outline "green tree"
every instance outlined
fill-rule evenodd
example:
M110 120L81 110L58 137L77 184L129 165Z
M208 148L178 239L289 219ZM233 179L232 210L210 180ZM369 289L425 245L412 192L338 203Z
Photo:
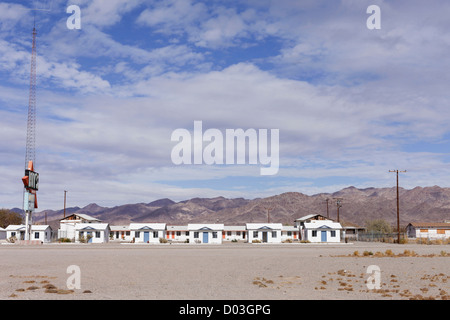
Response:
M23 220L20 214L7 209L0 209L0 226L1 228L5 228L10 225L15 225L22 224L22 220Z
M392 233L392 228L390 224L386 221L382 219L374 219L376 220L367 221L366 224L367 232L380 233Z

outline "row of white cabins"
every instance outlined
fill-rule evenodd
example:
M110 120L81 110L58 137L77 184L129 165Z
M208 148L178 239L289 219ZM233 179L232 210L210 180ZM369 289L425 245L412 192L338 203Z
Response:
M66 238L76 242L86 241L92 243L103 243L111 241L141 243L160 243L162 238L169 242L183 242L209 244L220 244L224 241L230 241L272 243L278 243L305 240L314 243L338 243L349 233L357 233L357 229L349 227L343 228L339 223L317 214L308 215L295 220L294 226L284 226L280 223L246 223L245 225L229 226L222 224L189 224L181 226L168 225L164 223L131 223L125 226L112 226L86 214L74 214L60 220L60 227L57 231L57 235L53 234L51 227L47 225L33 225L31 229L31 240L40 241L46 243L51 242L55 238L59 239ZM410 223L407 227L407 234L409 238L450 239L450 223ZM25 232L25 225L11 225L4 229L0 229L0 240L13 238L22 239Z
M111 241L118 241L138 243L159 243L163 240L169 242L183 242L207 244L220 244L224 241L236 241L253 243L257 242L266 243L278 243L305 240L312 242L330 242L337 243L341 241L342 226L338 223L319 215L310 215L297 219L294 226L284 226L280 223L246 223L245 225L229 226L217 223L213 224L205 224L197 223L180 226L168 225L164 223L131 223L126 226L112 226L86 214L73 214L60 220L60 227L57 231L57 239L66 238L76 242L104 243ZM31 240L37 240L45 243L51 242L54 237L52 229L47 225L32 225L31 232ZM25 231L25 225L10 225L4 230L6 239L15 238L22 239Z

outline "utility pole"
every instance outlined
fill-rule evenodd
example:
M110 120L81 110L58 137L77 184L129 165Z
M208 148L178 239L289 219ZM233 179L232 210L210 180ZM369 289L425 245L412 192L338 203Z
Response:
M339 211L340 207L342 207L341 201L342 203L343 198L332 198L336 200L337 210L337 222L340 222Z
M264 207L267 211L267 220L268 218L267 222L270 223L270 211L273 210L273 207Z
M67 191L65 189L64 191L64 219L66 216L66 195Z
M329 202L329 198L328 198L324 201L326 202L327 213L327 217L329 220L329 204L328 206Z
M397 205L397 226L398 240L398 244L400 244L400 227L399 208L399 172L403 172L401 173L408 172L405 170L401 171L397 169L398 170L389 170L389 172L395 172L396 174L396 187Z

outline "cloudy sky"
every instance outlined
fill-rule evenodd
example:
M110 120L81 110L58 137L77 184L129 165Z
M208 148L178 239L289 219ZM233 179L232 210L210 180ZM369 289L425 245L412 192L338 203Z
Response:
M387 172L392 169L409 170L401 176L401 187L434 186L450 187L450 114L449 110L450 58L450 2L446 0L415 1L345 0L249 0L245 1L145 0L31 0L0 2L0 174L1 180L0 207L22 207L22 178L24 167L32 27L35 13L37 33L37 98L36 169L40 175L39 210L63 208L64 190L68 190L68 206L84 206L93 202L108 207L128 203L148 202L165 197L178 201L194 197L219 196L253 198L295 191L310 194L333 192L352 185L359 188L395 186L395 174ZM174 165L170 157L176 142L171 141L172 132L181 127L193 132L194 121L202 121L203 129L279 129L280 170L274 176L260 176L261 165ZM366 11L369 5L378 5L381 11L381 29L368 30L366 22L370 15ZM72 15L65 11L69 5L78 5L81 12L81 29L69 29L66 22Z

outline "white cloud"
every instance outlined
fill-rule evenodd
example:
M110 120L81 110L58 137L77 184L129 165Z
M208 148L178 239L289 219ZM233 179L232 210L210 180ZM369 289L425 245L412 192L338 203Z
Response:
M448 186L448 154L401 151L406 144L426 141L439 142L448 132L448 75L446 69L450 39L448 28L449 5L438 1L431 2L442 7L438 12L427 4L382 2L382 29L377 33L366 29L366 3L346 1L330 4L326 1L260 1L235 4L170 0L157 2L81 1L83 25L81 32L66 32L63 16L45 33L39 34L38 72L41 85L38 92L38 161L42 179L41 206L60 206L56 199L66 187L70 190L72 199L81 205L93 202L105 205L139 202L165 197L182 200L194 196L236 196L269 195L279 192L296 190L308 193L334 191L347 185L334 181L332 177L343 177L358 182L360 187L393 185L387 170L396 168L410 170L404 179L404 186L439 184ZM204 129L280 128L280 171L266 190L259 191L252 179L259 177L259 166L172 166L170 133L177 128L192 130L193 120L203 120ZM23 100L22 113L27 105L30 34L14 40L5 36L0 39L0 64L3 80L0 90L0 132L6 139L0 140L3 160L0 165L10 185L14 185L22 172L25 119L15 109ZM137 30L153 33L165 40L149 45L145 35L132 45L123 35L112 35L110 27L118 27L128 13L128 21L135 21ZM280 51L270 48L270 57L239 56L242 48L259 44L261 51L274 42ZM3 6L11 13L13 24L21 21L16 7ZM209 182L211 187L182 187L190 181ZM0 196L0 203L10 203L12 192ZM236 50L230 60L218 61L215 57L230 54ZM314 181L328 179L329 183L324 187ZM212 186L212 181L224 181L222 186ZM243 180L232 185L230 177Z

